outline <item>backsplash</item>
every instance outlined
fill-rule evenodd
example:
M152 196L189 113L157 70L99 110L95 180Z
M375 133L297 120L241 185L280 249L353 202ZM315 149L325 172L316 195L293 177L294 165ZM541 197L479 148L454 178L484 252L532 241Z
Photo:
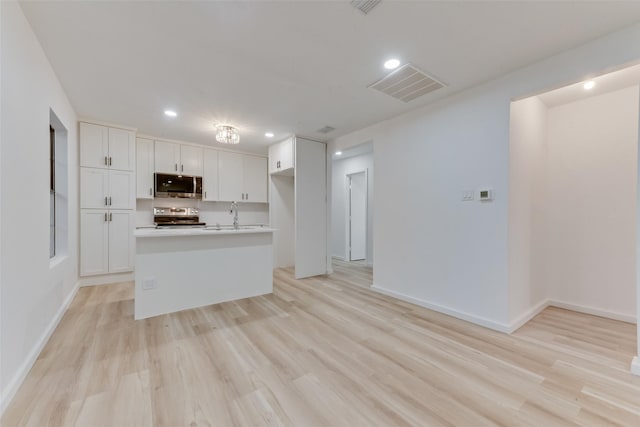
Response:
M214 225L218 223L221 225L233 225L233 216L229 214L231 202L204 202L200 200L194 200L175 198L164 198L162 199L147 200L143 199L137 200L136 207L136 227L153 225L153 207L197 207L200 211L200 220L210 225ZM253 224L269 224L269 205L265 203L239 203L239 218L240 224L246 225Z

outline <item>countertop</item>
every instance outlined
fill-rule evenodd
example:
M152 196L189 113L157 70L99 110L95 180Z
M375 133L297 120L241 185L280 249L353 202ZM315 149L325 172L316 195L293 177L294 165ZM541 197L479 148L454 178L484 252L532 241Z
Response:
M134 232L134 236L138 238L151 237L193 236L208 236L231 235L244 234L271 233L277 230L266 226L262 227L257 226L255 227L242 228L242 225L240 229L226 228L218 229L214 227L198 228L182 228L160 229L144 227L136 229Z

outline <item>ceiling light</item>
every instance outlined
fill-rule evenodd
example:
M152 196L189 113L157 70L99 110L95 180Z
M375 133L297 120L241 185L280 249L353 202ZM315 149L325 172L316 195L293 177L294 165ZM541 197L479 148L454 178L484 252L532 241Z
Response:
M216 139L219 143L230 144L238 144L240 139L238 129L232 126L226 125L218 125L216 128Z
M590 90L595 86L595 82L592 80L590 81L585 82L583 86L585 90Z
M265 135L265 137L270 138L274 137L274 133L270 132L266 132Z
M400 61L397 59L389 59L384 63L384 67L387 69L393 69L397 68L400 64Z
M177 113L175 111L171 110L165 110L164 113L167 116L172 117L176 117L177 115Z
M342 155L342 152L340 151L337 151L336 150L335 155L339 156Z

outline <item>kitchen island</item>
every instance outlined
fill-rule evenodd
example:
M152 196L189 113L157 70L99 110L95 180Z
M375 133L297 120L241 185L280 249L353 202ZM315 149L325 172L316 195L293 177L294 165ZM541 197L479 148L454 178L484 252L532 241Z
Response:
M154 229L144 228L136 230L135 293L135 319L141 319L207 305L271 293L273 288L273 229L265 227L243 227L238 229L193 228L181 229Z

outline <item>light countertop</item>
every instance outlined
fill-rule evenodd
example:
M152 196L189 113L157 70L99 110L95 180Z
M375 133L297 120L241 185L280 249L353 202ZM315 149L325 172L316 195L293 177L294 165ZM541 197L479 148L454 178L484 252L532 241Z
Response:
M213 236L246 234L269 233L276 231L275 229L265 226L264 227L254 226L244 228L240 225L240 229L226 228L218 229L214 227L198 228L164 228L158 229L145 227L139 228L134 231L134 236L138 238L155 237L189 236Z

